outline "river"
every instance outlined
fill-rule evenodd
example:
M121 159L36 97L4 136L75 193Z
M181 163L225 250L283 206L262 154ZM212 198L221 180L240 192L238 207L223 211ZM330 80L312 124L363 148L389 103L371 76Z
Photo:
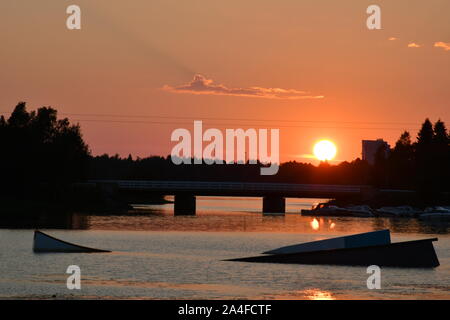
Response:
M362 218L341 218L317 219L299 216L299 210L320 201L316 199L288 199L286 216L263 216L261 212L262 200L257 198L231 198L197 197L197 216L173 217L173 204L142 206L131 214L106 216L77 214L62 218L42 218L29 221L2 222L0 230L0 298L41 299L411 299L450 299L450 224L423 222L416 219ZM225 259L257 255L264 251L286 245L385 228L390 229L393 242L435 237L440 239L434 243L441 265L434 269L381 268L381 289L368 290L366 282L369 275L365 267L264 264L222 261ZM55 237L87 246L112 250L112 253L88 254L33 254L32 249L33 230L37 227ZM78 265L81 270L81 290L68 290L66 284L68 265Z

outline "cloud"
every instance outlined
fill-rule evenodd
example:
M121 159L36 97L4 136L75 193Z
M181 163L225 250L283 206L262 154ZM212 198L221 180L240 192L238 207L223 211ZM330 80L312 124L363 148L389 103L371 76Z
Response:
M388 39L388 40L393 41L397 40L397 38L395 37L391 37L389 38Z
M409 43L408 46L410 48L419 48L422 46L416 43L412 42L413 43Z
M178 93L182 93L204 95L223 95L247 97L251 97L273 99L320 99L324 97L320 95L311 95L306 92L293 89L271 88L256 87L240 88L230 88L220 84L215 84L212 79L208 79L203 75L197 73L190 82L184 85L174 86L165 85L162 89L169 92Z
M450 43L442 42L435 42L434 45L434 47L442 48L446 51L450 50Z

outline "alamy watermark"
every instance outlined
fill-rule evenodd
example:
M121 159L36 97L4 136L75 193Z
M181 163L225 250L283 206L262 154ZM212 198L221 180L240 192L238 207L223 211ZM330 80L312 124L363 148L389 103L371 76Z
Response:
M381 10L380 6L376 5L371 5L366 9L366 13L371 15L367 18L366 23L366 25L369 30L380 30L381 28Z
M279 166L279 129L255 129L251 128L244 131L243 129L226 129L224 135L221 130L214 128L209 128L203 132L203 122L198 120L193 122L193 136L188 129L182 128L175 129L171 135L171 142L179 142L172 148L171 155L172 162L177 165L184 164L200 164L204 163L208 165L215 164L246 164L258 164L258 161L263 164L267 165L260 168L260 175L274 175L278 172ZM205 147L203 145L204 141L208 143ZM270 145L268 142L270 130ZM270 146L270 155L268 150Z
M71 275L67 278L66 284L67 288L67 289L72 290L76 289L79 290L81 289L81 270L79 266L75 265L71 265L67 267L66 273Z
M371 290L376 289L381 289L381 268L376 265L372 265L368 267L366 273L371 274L368 278L366 282L367 286L367 288Z
M66 13L70 15L68 16L66 21L66 25L69 30L80 30L81 28L81 8L77 5L71 5L67 7L66 12Z
M366 25L369 30L381 29L381 7L375 4L367 6L366 12L369 16L366 21ZM69 15L66 20L66 25L69 30L81 30L81 8L77 5L71 5L67 7L66 12Z

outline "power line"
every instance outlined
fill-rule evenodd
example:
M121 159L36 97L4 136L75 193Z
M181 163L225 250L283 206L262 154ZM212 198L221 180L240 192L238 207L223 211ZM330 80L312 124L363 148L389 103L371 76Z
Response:
M90 117L100 117L123 118L145 118L166 119L197 120L220 121L246 121L269 122L305 123L331 123L354 124L358 124L375 125L379 124L394 125L420 125L419 123L407 122L376 122L366 121L368 122L360 121L338 121L316 120L303 120L281 119L261 119L239 118L228 118L206 117L196 117L188 116L190 117L172 116L148 115L132 115L110 114L98 114L66 113L59 113L62 115L67 116ZM163 124L185 124L185 122L171 122L149 121L116 120L90 119L75 119L75 121L83 121L94 122L92 121L105 122L130 123L140 123ZM373 128L376 129L399 129L397 128ZM5 114L9 112L0 112L0 114ZM357 129L370 129L365 127ZM303 127L301 126L291 126L294 127ZM222 124L227 126L228 124ZM287 125L281 125L285 127ZM350 128L349 126L344 128Z
M362 124L399 124L412 125L416 125L419 123L405 122L373 122L343 121L337 121L315 120L303 120L281 119L268 119L234 118L225 118L203 117L191 117L169 116L147 115L130 115L108 114L82 114L66 113L62 113L62 115L75 116L82 116L103 117L126 118L147 118L170 119L180 119L203 120L211 120L240 121L253 121L276 122L306 123L336 123L355 124L353 123Z
M281 127L288 128L301 128L324 129L352 129L367 130L365 129L374 130L415 130L414 128L410 128L378 127L362 127L328 126L316 126L294 125L276 125L275 128ZM111 120L89 119L72 119L72 121L85 122L93 122L110 123L143 124L169 125L188 125L193 123L191 122L172 122L150 121L143 121L121 120ZM214 123L214 125L224 126L237 125L232 123ZM248 127L249 126L264 126L264 124L237 124L239 125Z

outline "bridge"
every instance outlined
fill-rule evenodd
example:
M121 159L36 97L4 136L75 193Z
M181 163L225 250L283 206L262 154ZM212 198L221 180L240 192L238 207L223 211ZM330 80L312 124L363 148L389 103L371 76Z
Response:
M336 185L304 184L276 183L230 182L181 181L155 181L133 180L93 180L88 182L103 189L107 188L115 192L128 194L133 193L142 193L162 195L174 195L174 211L175 215L195 215L196 205L196 196L230 196L263 197L263 213L285 213L285 198L338 198L360 196L370 188L366 186Z

